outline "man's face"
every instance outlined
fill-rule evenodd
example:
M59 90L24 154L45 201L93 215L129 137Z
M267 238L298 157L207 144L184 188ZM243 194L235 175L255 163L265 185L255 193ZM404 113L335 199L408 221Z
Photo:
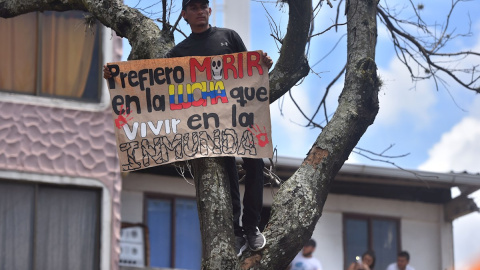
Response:
M406 257L402 257L400 256L398 257L397 258L397 265L400 270L402 270L406 269L406 267L408 263L408 261Z
M209 18L209 17L211 13L211 9L208 5L208 3L201 1L193 1L187 5L185 9L181 13L183 17L191 26L195 27L208 26Z
M315 249L315 247L311 246L305 246L304 245L303 250L302 252L303 256L307 257L311 256L313 252Z

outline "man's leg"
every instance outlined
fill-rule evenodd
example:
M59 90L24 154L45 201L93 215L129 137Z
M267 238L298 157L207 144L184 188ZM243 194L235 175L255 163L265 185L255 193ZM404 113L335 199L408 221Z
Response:
M232 203L233 217L234 230L235 238L235 249L237 256L241 256L243 252L247 247L246 241L242 227L240 227L239 222L241 211L240 197L239 188L239 182L238 174L234 157L225 157L225 164L227 172L229 179L230 191Z
M263 173L264 163L262 159L243 158L244 163L243 167L246 173L245 180L245 190L243 202L244 207L243 211L242 224L247 237L248 244L252 250L261 250L265 245L265 237L259 232L258 227L260 220L263 201L263 190L264 180Z
M236 236L243 236L243 231L239 224L239 221L241 213L241 207L239 187L239 181L238 174L236 166L235 157L225 157L225 164L228 176L229 177L230 191L232 203L233 217L234 228L234 232Z

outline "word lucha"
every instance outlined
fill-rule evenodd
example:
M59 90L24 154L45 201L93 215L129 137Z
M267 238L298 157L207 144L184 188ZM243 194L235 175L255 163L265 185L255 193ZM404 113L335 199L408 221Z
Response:
M201 82L189 84L183 85L169 85L169 94L170 108L172 111L175 110L187 109L191 107L207 106L207 100L210 99L210 104L215 105L217 104L219 100L223 103L228 103L228 99L225 91L225 87L223 81L219 81L215 82L212 81L208 82ZM195 100L194 95L194 91L200 91L201 94L197 100ZM186 98L185 95L184 90L186 90ZM177 103L176 98L178 101Z

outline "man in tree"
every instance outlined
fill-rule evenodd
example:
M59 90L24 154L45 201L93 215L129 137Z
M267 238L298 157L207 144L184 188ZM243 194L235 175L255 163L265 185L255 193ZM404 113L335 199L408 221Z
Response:
M262 159L257 159L243 158L244 163L243 166L246 172L245 181L244 207L241 227L239 223L241 212L240 195L239 191L238 176L235 159L234 157L228 157L224 160L230 183L230 191L232 199L235 240L235 248L238 256L240 256L247 246L254 251L260 250L266 245L266 240L263 234L259 231L258 227L263 201L263 170L264 164ZM209 0L183 0L181 14L189 25L192 32L190 36L178 44L167 53L166 57L203 56L207 56L229 54L247 51L247 50L240 36L234 31L230 29L212 27L209 23L209 18L212 11L208 4ZM270 57L265 52L262 57L269 69L273 63Z
M241 227L239 222L241 213L241 209L238 174L234 157L227 157L224 160L230 183L230 192L232 200L235 240L235 247L238 257L248 247L254 251L260 250L266 245L266 240L263 234L259 231L258 227L263 201L263 171L264 163L262 159L243 158L243 167L246 173L245 182L244 207ZM247 50L240 36L234 31L230 29L213 27L209 23L209 18L212 11L208 4L209 0L183 0L181 15L189 25L192 31L191 35L171 49L165 56L169 58L191 56L207 56L229 54L247 51ZM262 60L270 68L274 62L265 52L262 56ZM110 78L111 74L108 68L104 65L104 78Z

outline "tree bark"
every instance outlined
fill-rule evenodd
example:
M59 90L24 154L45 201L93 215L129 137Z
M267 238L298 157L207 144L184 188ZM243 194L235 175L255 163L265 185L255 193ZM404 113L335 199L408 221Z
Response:
M192 160L197 200L197 206L199 215L202 240L202 269L235 269L238 261L234 249L233 220L232 207L229 183L223 160L223 158L201 158L201 159Z
M292 88L296 83L309 74L310 68L305 55L305 50L310 31L310 27L312 18L312 0L293 0L288 2L289 6L289 17L286 34L282 41L282 45L279 58L274 68L270 74L270 103L272 103Z
M349 0L348 23L348 59L345 86L340 97L338 109L332 119L319 136L303 163L294 175L282 185L274 200L271 217L265 232L267 244L264 250L255 253L247 252L238 261L233 248L233 233L231 201L228 182L222 158L197 159L193 163L202 236L203 250L202 269L284 269L310 237L321 215L330 187L331 182L356 144L374 119L378 110L378 82L375 63L376 25L375 17L377 1L367 0ZM116 0L0 0L0 17L8 18L29 12L50 10L61 11L76 9L89 12L105 25L115 30L119 36L126 37L132 45L132 51L129 59L161 58L173 45L173 37L165 30L160 30L155 23L136 10L128 7ZM310 72L305 55L305 46L307 41L311 22L312 0L289 0L289 21L286 35L282 42L281 53L279 59L270 75L271 102L276 100Z
M270 220L264 233L268 240L266 248L261 252L254 254L247 254L247 258L243 257L243 269L248 269L252 266L256 269L285 269L303 245L311 236L321 214L333 179L365 131L373 122L379 109L378 102L379 81L377 77L375 60L376 30L376 11L377 1L367 0L349 0L350 6L347 16L348 22L348 58L345 85L339 100L339 106L332 119L323 130L312 147L303 163L293 176L282 185L275 197ZM245 264L252 261L252 264Z

